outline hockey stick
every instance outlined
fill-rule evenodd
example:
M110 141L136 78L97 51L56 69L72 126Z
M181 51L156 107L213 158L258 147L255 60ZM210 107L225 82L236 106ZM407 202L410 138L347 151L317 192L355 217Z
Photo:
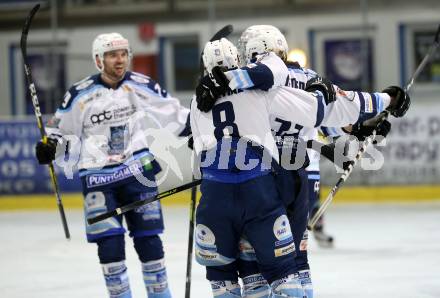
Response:
M191 193L190 213L189 226L188 241L187 260L186 275L185 292L185 298L189 298L191 293L191 276L192 266L193 244L194 230L195 214L196 202L197 186L193 186ZM233 27L230 23L222 28L213 35L209 41L211 42L229 36L233 31ZM202 57L204 52L202 51L200 59L200 77L202 77L204 73L204 65Z
M177 187L161 193L151 198L140 200L120 207L108 212L104 213L92 218L88 218L87 221L90 225L106 219L115 216L120 215L132 210L149 203L160 200L164 198L198 185L201 183L201 180L195 180L191 182Z
M185 289L185 298L190 298L191 282L192 259L193 251L193 240L194 230L195 216L196 198L197 190L197 186L193 186L191 190L190 214L189 223L188 245L187 254L186 280Z
M385 111L381 113L381 114L377 125L371 136L367 137L363 143L355 158L344 172L335 185L331 190L326 199L320 207L313 217L309 222L308 227L309 230L312 230L319 219L328 207L331 202L338 191L349 177L353 169L356 164L362 157L365 152L367 147L375 140L377 131L377 127L379 127L383 121L385 121L389 115L389 111ZM408 92L423 69L432 57L435 52L440 45L440 25L439 25L435 35L434 41L430 48L428 52L420 63L412 76L409 80L407 84L404 89L405 92Z
M37 121L38 128L39 128L43 143L46 144L47 142L47 136L45 128L43 123L42 116L38 99L35 86L32 78L31 69L27 62L27 38L31 23L34 16L38 10L41 5L37 4L32 9L27 17L22 31L20 44L24 66L25 73L28 86L32 100L34 111ZM53 164L52 162L48 164L49 170L54 192L55 192L56 200L61 218L64 231L66 239L70 239L70 234L61 198L57 179L55 173Z

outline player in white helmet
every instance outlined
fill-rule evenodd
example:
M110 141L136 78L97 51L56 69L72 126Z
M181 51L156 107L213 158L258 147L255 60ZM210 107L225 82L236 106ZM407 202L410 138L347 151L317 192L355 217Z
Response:
M312 86L317 84L314 79L318 76L314 71L303 69L296 63L288 64L290 76L286 81L283 68L277 60L276 55L286 62L287 52L287 43L284 37L278 29L272 26L264 25L257 25L249 28L244 32L239 42L243 59L248 63L255 63L239 69L225 72L225 77L218 72L215 79L219 82L225 82L232 89L237 87L268 90L284 83L302 89L306 87L307 82ZM307 234L306 225L309 208L308 203L308 186L307 176L309 176L309 185L316 186L316 180L317 176L315 172L309 171L309 175L302 168L287 175L278 175L286 199L286 203L290 217L297 250L297 270L304 287L307 297L313 297L313 291L311 283L306 251ZM276 118L272 128L279 142L280 153L287 139L297 139L301 138L305 141L317 130L304 127L294 123L288 119ZM364 104L360 105L361 116L356 123L362 123L362 121L379 113L385 107L380 107L381 102L389 100L390 96L384 93L380 94L357 93L353 96L362 103L368 96L372 100L371 111L364 110ZM396 101L400 102L399 109L403 111L395 114L405 113L410 99L405 99L406 95ZM252 254L248 244L244 240L241 245L245 252L245 258ZM261 280L253 277L254 284L259 286L261 291L262 285ZM203 105L204 100L199 100L199 106L209 111L209 105ZM216 102L211 97L207 102ZM295 151L290 157L295 160ZM311 194L316 196L313 186ZM293 185L302 185L295 189ZM333 88L331 85L324 88ZM222 85L219 89L225 89ZM316 170L312 166L311 170ZM297 177L292 180L292 176Z
M223 59L231 53L231 45L223 40L208 43L204 50L204 62L208 67L217 66L208 70L209 76L202 78L197 88L197 97L191 106L191 126L194 138L194 151L202 157L202 198L197 210L196 247L196 257L198 262L207 267L207 277L211 283L215 297L240 297L240 287L237 281L237 270L243 272L236 257L239 236L245 235L247 240L254 247L263 277L259 274L252 275L244 274L244 297L269 297L271 291L264 282L264 278L269 282L274 297L296 297L303 294L298 285L296 261L292 257L293 249L291 232L283 213L284 207L276 194L272 193L274 181L264 169L264 152L268 152L274 160L278 160L279 152L273 148L274 140L272 134L268 137L270 128L282 131L279 120L295 121L297 125L311 127L326 125L346 125L355 121L361 112L359 100L348 101L344 99L335 100L336 95L333 89L321 82L315 82L309 86L309 90L316 91L314 97L292 88L268 86L269 93L262 93L258 91L222 90L221 81L225 79L220 76L218 70L222 68L236 67ZM241 80L255 82L258 76L269 70L269 66L259 63L240 70L229 70L237 81ZM252 157L258 161L255 167L243 168L236 164L240 160L239 152L245 153L245 161ZM203 102L217 93L224 96L213 102L212 110ZM267 214L266 223L272 228L271 222L275 219L272 232L268 232L267 227L256 214ZM241 140L251 140L255 146L240 148ZM271 237L281 231L286 234L273 243ZM391 102L389 96L379 99L386 108ZM285 64L281 62L279 74L289 74ZM268 251L282 251L277 260L277 255L267 254ZM241 250L245 262L249 251ZM259 210L268 204L274 209ZM249 247L240 242L244 248ZM287 279L283 272L289 274ZM252 201L246 201L252 196Z
M79 141L72 146L80 148L78 168L83 187L85 217L89 218L112 210L126 204L153 196L158 193L154 175L162 170L149 149L150 145L147 132L153 128L161 130L165 126L172 128L174 134L179 135L185 130L189 111L181 106L178 100L170 95L148 76L128 70L132 53L128 40L118 33L107 33L97 36L93 43L92 57L99 73L88 77L73 85L67 92L61 105L48 125L49 142L45 145L40 141L35 149L39 163L44 164L54 160L57 145L67 139ZM149 298L170 298L162 242L159 235L164 229L160 202L155 202L139 208L124 215L128 230L141 264L143 278ZM123 216L119 215L92 225L86 224L86 233L88 242L96 243L98 256L110 298L132 298L125 262L125 248Z

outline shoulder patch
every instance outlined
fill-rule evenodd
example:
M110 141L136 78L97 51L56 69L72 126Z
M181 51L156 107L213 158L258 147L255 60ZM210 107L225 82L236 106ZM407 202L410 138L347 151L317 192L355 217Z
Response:
M82 91L94 85L95 81L95 76L89 76L75 83L74 83L72 87L65 93L62 104L61 105L60 110L64 110L69 109L71 105L74 100L78 95Z
M136 74L132 74L130 77L130 79L136 82L143 84L148 84L150 80L146 77L140 76Z

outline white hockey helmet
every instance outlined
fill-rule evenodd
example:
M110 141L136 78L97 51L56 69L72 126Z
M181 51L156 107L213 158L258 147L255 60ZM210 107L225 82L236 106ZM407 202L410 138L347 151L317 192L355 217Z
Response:
M98 35L93 41L92 50L93 60L97 69L102 73L103 69L104 53L116 50L125 49L128 53L128 62L129 64L132 56L131 49L128 40L124 38L121 34L117 33L106 33ZM99 66L96 60L97 55L101 63L102 67Z
M207 42L204 48L202 57L205 69L211 75L213 67L218 66L223 67L227 69L234 69L239 67L239 63L238 50L229 40L225 38L221 38L220 40L216 40L211 42Z
M253 25L246 29L242 34L238 42L238 46L240 53L240 58L244 63L248 63L257 55L269 52L273 52L278 55L281 59L286 60L288 52L288 45L285 37L278 28L271 25Z

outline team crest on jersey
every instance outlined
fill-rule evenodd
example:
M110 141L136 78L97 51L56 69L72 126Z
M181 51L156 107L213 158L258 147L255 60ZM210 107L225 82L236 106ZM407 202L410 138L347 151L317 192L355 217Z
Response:
M129 78L136 82L144 84L146 84L150 81L147 78L132 74Z
M273 231L276 238L280 241L288 240L288 239L292 238L292 235L289 221L286 215L281 215L276 219L273 227Z
M213 232L206 226L202 224L198 224L196 227L196 242L204 246L213 246L215 243L215 236Z

